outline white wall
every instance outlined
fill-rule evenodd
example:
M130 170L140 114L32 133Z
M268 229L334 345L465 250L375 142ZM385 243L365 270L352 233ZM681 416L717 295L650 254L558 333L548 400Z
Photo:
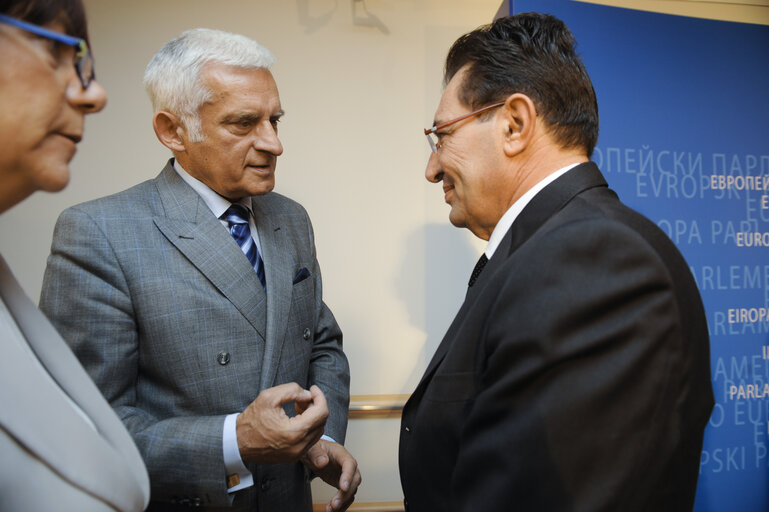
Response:
M134 0L130 1L86 0L98 78L110 95L105 111L88 119L86 136L73 163L70 187L56 195L39 193L0 217L0 249L28 293L37 300L56 216L67 206L121 190L156 175L170 155L155 139L151 126L151 109L140 83L145 64L161 45L187 28L202 26L243 33L268 46L279 58L274 70L286 115L280 127L285 154L279 159L276 190L303 203L314 221L320 263L324 274L325 296L345 333L345 348L352 366L352 394L411 393L462 299L468 275L483 246L467 232L450 227L440 186L428 184L423 176L428 149L421 129L430 125L441 93L442 63L449 45L460 35L492 19L501 0ZM398 420L352 420L347 445L359 459L364 478L358 501L384 501L401 499L397 468ZM331 492L316 484L317 500ZM690 4L696 13L696 2L655 2L659 4Z

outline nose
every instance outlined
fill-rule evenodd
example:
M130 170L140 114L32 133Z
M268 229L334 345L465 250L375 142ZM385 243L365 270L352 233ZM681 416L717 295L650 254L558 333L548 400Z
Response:
M276 127L268 120L265 120L261 125L261 129L257 130L256 136L254 140L254 148L259 151L264 151L279 157L283 152L283 146L278 136Z
M425 172L425 176L428 181L432 183L436 183L440 182L443 178L443 172L440 165L438 157L436 153L431 152L427 164Z
M68 102L75 108L86 114L91 114L101 111L105 106L107 102L107 96L105 90L97 81L93 80L89 85L87 89L83 89L81 82L75 75L69 82L66 91Z

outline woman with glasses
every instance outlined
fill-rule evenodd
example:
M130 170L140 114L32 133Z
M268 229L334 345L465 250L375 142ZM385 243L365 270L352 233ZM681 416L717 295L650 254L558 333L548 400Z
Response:
M146 470L129 434L62 339L20 287L0 255L0 466L0 511L41 510L83 511L142 511L148 502L149 486ZM93 59L88 47L85 14L81 0L0 0L0 193L0 214L39 190L54 192L63 189L69 181L69 164L83 135L85 115L100 111L106 103L105 91L94 79ZM0 249L13 240L1 240Z

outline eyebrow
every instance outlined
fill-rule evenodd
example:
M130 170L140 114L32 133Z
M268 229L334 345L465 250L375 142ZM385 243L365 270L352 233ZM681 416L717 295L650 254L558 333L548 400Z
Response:
M235 123L244 121L253 122L258 122L263 116L259 114L248 112L244 112L240 113L235 113L228 115L222 119L222 123L226 124L229 123ZM274 113L269 116L270 119L279 118L285 115L285 113L282 109Z

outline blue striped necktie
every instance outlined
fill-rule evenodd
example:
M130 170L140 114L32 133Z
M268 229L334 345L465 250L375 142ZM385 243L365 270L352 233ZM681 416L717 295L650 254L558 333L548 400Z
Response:
M260 255L257 247L251 235L248 221L249 217L249 213L247 208L239 204L232 204L225 212L222 216L227 222L230 233L248 259L255 270L262 285L266 288L266 281L263 261Z

